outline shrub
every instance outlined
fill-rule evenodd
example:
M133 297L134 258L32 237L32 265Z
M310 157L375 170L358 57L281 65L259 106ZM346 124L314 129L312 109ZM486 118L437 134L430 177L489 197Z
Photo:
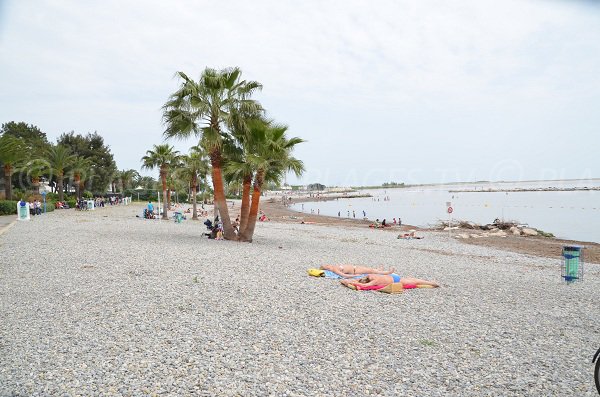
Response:
M0 215L16 215L17 213L17 209L16 207L18 202L17 201L9 200L1 200L0 203Z
M88 199L92 199L93 197L93 196L92 192L86 190L82 193L82 197Z
M47 201L46 206L46 212L51 212L55 210L55 206L54 203L48 203ZM43 211L43 206L42 209Z
M66 200L67 205L68 203L69 208L75 208L76 206L76 200L72 199L68 199L70 200Z
M50 201L54 201L52 202L58 201L58 193L47 193L46 198L47 202Z

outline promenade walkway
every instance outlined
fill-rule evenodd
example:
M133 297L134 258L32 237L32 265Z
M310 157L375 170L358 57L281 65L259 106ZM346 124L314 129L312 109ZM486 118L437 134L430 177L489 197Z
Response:
M13 221L16 221L16 215L7 215L3 216L0 216L0 235L7 229L9 228Z

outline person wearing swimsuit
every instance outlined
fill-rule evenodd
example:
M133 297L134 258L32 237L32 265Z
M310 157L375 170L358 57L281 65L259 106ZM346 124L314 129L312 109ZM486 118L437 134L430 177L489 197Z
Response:
M363 266L351 265L323 265L319 268L322 270L328 270L344 278L351 278L357 275L368 274L373 274L388 275L393 273L394 269L387 271L381 269L377 269Z
M434 287L440 287L436 282L410 277L400 277L398 274L392 273L388 275L376 274L369 274L362 278L357 280L343 280L340 282L346 285L350 284L352 285L369 286L373 286L377 285L386 286L390 284L396 283L400 283L403 285L428 285Z

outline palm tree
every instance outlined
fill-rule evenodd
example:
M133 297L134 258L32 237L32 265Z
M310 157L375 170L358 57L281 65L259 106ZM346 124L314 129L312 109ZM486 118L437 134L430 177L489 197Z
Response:
M122 193L126 192L125 191L132 182L140 177L139 173L135 170L134 169L130 169L128 170L122 170L119 174L120 182L121 180Z
M170 165L177 160L179 153L178 151L174 150L173 146L167 144L155 145L154 146L153 150L148 150L145 156L141 159L143 163L142 168L150 170L159 167L159 173L162 185L163 201L163 212L162 219L168 220L167 210L168 212L167 193L167 176Z
M27 155L25 146L22 140L10 135L4 134L0 139L0 161L3 165L4 170L5 190L5 194L6 200L12 200L12 174L16 167L23 163Z
M249 132L241 135L238 140L240 146L229 145L226 152L227 162L225 169L225 174L226 180L241 182L242 186L242 198L240 212L240 222L238 232L238 237L242 235L247 225L248 221L250 206L250 192L254 173L257 167L254 161L256 157L253 154L255 151L254 147L258 141L252 138L252 131L257 130L249 127Z
M49 167L47 161L43 159L38 158L34 158L26 163L23 168L27 170L28 175L30 176L33 189L33 193L39 194L40 180L42 176L48 171Z
M273 122L267 122L258 120L250 125L250 129L252 138L254 142L253 147L255 153L251 155L252 161L256 168L253 185L252 200L249 212L247 225L244 230L240 233L239 240L244 241L251 242L252 240L257 218L260 198L262 190L263 184L267 181L279 182L286 172L291 171L300 176L304 169L304 167L301 161L291 156L291 152L296 145L305 141L296 137L288 139L286 136L287 126L274 124Z
M151 190L156 188L156 181L153 177L149 176L139 176L141 177L137 178L136 184L142 187L147 190Z
M182 72L176 73L182 80L180 88L174 93L163 107L163 118L166 128L164 135L168 138L187 138L192 135L199 136L202 146L207 149L210 158L215 200L215 205L220 213L224 229L224 238L229 239L236 239L235 233L231 224L225 197L223 174L223 145L232 140L231 135L227 133L226 128L235 124L237 114L242 113L252 113L257 114L262 112L262 108L258 102L250 99L253 92L263 87L257 82L241 80L241 72L239 68L231 68L218 71L207 67L201 75L199 81L195 82Z
M117 187L121 177L121 172L117 170L115 170L112 174L110 178L111 192L113 193L117 193Z
M46 151L46 159L48 162L52 172L56 173L58 194L59 195L58 200L62 202L63 201L64 187L64 176L65 170L69 168L76 158L70 151L68 147L62 145L52 146L52 147Z
M191 148L189 155L183 156L182 159L182 165L179 171L179 175L190 183L191 189L191 194L193 205L193 220L198 220L197 211L197 196L198 178L207 175L209 171L209 166L208 159L205 152L200 147L196 146Z
M83 184L87 178L87 174L91 169L92 163L89 159L82 157L76 156L69 167L73 175L73 182L76 188L76 195L78 200L81 200L81 197Z

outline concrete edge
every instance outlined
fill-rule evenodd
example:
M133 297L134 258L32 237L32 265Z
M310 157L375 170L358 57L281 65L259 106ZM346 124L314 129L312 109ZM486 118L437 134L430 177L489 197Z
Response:
M17 221L16 219L6 226L2 228L0 228L0 236L13 226Z

